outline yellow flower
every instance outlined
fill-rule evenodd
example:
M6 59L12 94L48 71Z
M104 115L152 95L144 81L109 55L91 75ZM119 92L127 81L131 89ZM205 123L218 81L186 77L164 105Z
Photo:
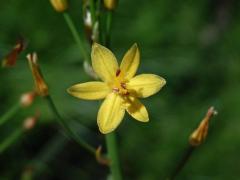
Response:
M97 121L100 131L104 134L109 133L116 129L122 120L126 111L135 119L142 122L148 122L149 120L148 113L145 107L138 99L148 97L158 92L166 83L165 79L159 76L152 74L143 74L134 76L138 68L140 60L140 54L136 43L131 47L124 56L119 68L119 66L116 58L110 50L100 44L94 43L91 54L93 68L96 73L103 82L95 81L84 83L74 85L68 89L68 93L78 98L89 100L97 100L105 98L98 112Z

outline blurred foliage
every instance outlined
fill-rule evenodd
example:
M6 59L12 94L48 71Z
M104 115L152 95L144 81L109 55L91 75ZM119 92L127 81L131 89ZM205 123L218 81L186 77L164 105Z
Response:
M235 0L207 0L195 1L191 0L181 1L177 0L173 1L161 0L150 1L142 0L135 1L120 0L119 5L115 13L112 36L112 44L113 50L121 61L123 54L134 42L138 43L141 50L141 63L139 73L144 72L159 74L167 80L167 85L156 95L143 101L148 109L150 116L150 122L146 124L140 123L127 116L117 130L119 137L119 150L125 179L152 180L163 179L175 165L178 161L188 142L188 137L202 118L209 106L214 105L219 112L218 116L213 119L206 143L197 149L177 179L189 179L193 180L208 179L215 180L236 179L240 178L238 151L240 147L240 123L239 119L240 113L240 78L240 26L239 22L240 14L240 2ZM94 144L104 144L102 135L97 131L96 118L99 103L80 100L71 97L66 93L66 89L76 82L83 82L90 79L84 72L81 61L81 56L61 14L55 12L48 1L9 0L1 2L0 13L0 57L3 58L10 50L19 36L24 37L28 43L28 47L20 57L14 69L0 69L0 116L17 103L21 94L32 89L33 85L32 77L25 58L26 54L32 51L38 52L42 71L49 85L51 94L62 115L71 117L86 125L94 131L98 137ZM58 140L65 143L60 146L54 146L50 142L56 136L62 136L57 130L56 122L47 105L42 99L38 98L31 108L24 109L7 124L1 127L1 141L16 129L27 116L34 114L37 108L41 113L40 118L36 128L20 137L13 145L0 155L0 180L19 179L33 161L41 164L41 157L52 157L44 163L45 169L36 179L106 179L108 172L107 168L98 164L91 155L72 141ZM79 31L83 36L81 1L73 0L70 3L70 12Z

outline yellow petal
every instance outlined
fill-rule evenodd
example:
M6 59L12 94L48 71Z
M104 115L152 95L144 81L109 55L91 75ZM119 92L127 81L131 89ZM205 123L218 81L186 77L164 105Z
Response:
M136 98L135 97L129 96L127 102L127 107L126 109L129 114L134 118L139 121L144 122L148 122L149 120L148 113L144 105Z
M105 98L110 91L109 87L105 84L107 83L94 81L92 82L90 82L78 84L74 85L67 90L69 94L78 98L89 100L96 100Z
M127 89L129 89L130 93L135 96L145 98L143 97L148 97L158 92L166 83L165 79L159 76L152 74L143 74L136 76L130 80L127 84Z
M102 80L106 82L112 82L114 78L119 67L118 68L118 63L113 53L108 49L100 44L94 43L92 47L91 57L92 59L92 63L93 69Z
M104 134L110 133L111 132L119 125L122 120L124 116L125 110L123 106L123 100L121 96L120 96L116 93L112 93L108 95L102 104L99 110L98 114L97 121L99 128L100 132L101 132Z
M135 74L138 68L140 60L140 55L138 47L136 43L127 51L127 52L124 56L120 66L121 72L124 74L125 78L125 79L129 79L133 77Z

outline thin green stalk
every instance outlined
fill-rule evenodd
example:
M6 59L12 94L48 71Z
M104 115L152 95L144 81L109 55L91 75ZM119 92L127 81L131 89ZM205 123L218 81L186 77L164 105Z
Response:
M101 0L97 0L97 4L96 8L98 12L98 16L99 30L99 43L102 44L106 44L105 42L105 38L104 31L105 27L103 21L104 23L103 19L103 15L102 17L103 13L102 12L100 13L102 7Z
M188 161L195 149L195 147L190 145L189 145L185 151L184 152L180 160L177 164L176 166L170 174L170 176L166 179L169 180L174 180L176 177L181 171Z
M88 61L88 62L90 61L90 57L88 52L85 46L84 42L81 38L70 16L67 12L64 12L63 15L66 22L73 36L73 37L75 40L79 48L81 53L82 53L84 60Z
M122 176L121 173L119 160L118 155L116 139L115 134L113 131L112 133L105 135L107 147L108 153L108 155L110 159L110 168L113 178L113 180L122 180Z
M0 126L4 124L5 123L10 119L19 111L21 107L20 103L15 104L12 108L11 108L1 117L0 118Z
M14 130L14 132L3 141L0 145L0 154L4 152L7 148L15 142L23 133L24 132L22 127L19 128Z
M108 156L110 160L110 167L111 173L113 177L113 180L122 180L122 176L121 171L119 158L118 153L116 138L116 136L114 132L105 135L106 144L107 146L107 150ZM112 17L113 13L112 11L108 11L107 13L106 28L106 40L105 44L110 50L110 45L111 37L110 39L111 31Z
M109 47L110 47L111 43L110 45L111 39L111 31L112 25L113 11L108 10L107 12L106 23L106 46Z
M91 153L95 155L95 148L94 148L90 145L74 132L72 130L69 126L69 124L62 118L57 109L51 97L51 96L47 95L49 96L46 96L46 99L48 103L50 108L56 117L58 121L64 128L70 137L71 137L79 144Z
M95 1L94 0L90 0L90 7L91 17L93 27L96 21L96 12Z

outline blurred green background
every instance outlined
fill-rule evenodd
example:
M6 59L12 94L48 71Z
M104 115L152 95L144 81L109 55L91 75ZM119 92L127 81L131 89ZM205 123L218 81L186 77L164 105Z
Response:
M164 179L169 172L177 163L188 144L188 137L204 116L206 111L211 105L215 106L220 114L212 120L209 135L205 143L196 150L180 174L176 179L193 180L234 180L240 178L240 161L239 157L240 139L240 82L240 22L240 2L236 0L207 0L195 1L191 0L179 1L157 0L153 1L139 0L120 0L119 5L114 15L112 38L112 49L120 60L127 49L136 41L141 49L141 63L138 73L154 73L162 76L167 80L167 84L158 94L146 99L142 100L149 112L150 122L146 124L140 123L127 116L117 130L119 143L119 149L124 179L153 180ZM0 116L17 103L21 94L34 88L30 71L25 57L28 52L37 51L43 74L50 87L50 92L61 114L89 127L96 135L97 139L91 137L90 142L95 146L102 144L104 146L104 137L99 133L96 123L96 118L99 102L79 100L68 95L65 89L78 82L84 82L91 79L84 73L81 61L82 57L61 14L55 12L48 1L10 0L0 2L0 57L3 58L11 49L19 36L23 36L28 42L28 47L20 56L14 69L0 69ZM38 98L30 108L24 109L7 123L0 127L0 143L10 136L21 124L25 118L34 114L36 110L40 111L40 116L37 126L17 139L18 140L0 154L0 180L19 179L25 174L41 169L34 179L57 179L61 180L96 179L106 179L108 175L108 168L97 163L94 157L76 143L65 138L58 132L59 128L54 117L43 99ZM82 1L71 0L69 11L79 31L83 36L82 11Z

